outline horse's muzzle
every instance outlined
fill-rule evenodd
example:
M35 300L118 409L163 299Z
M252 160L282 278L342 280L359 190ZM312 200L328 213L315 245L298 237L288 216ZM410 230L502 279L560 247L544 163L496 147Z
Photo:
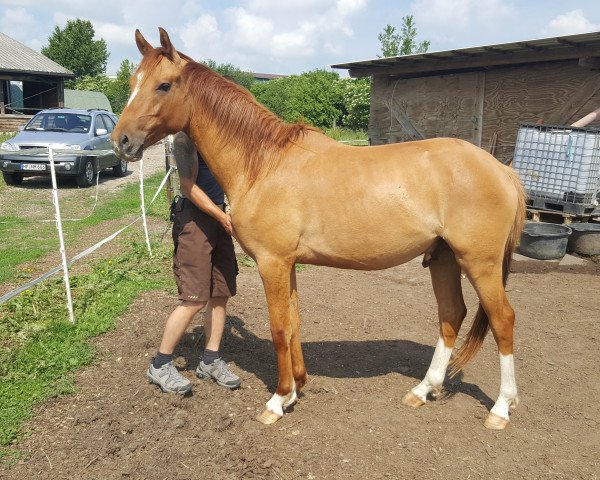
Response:
M112 140L111 142L115 153L119 158L128 162L135 162L141 160L143 153L144 149L142 144L136 147L129 141L125 135L121 135L118 140Z

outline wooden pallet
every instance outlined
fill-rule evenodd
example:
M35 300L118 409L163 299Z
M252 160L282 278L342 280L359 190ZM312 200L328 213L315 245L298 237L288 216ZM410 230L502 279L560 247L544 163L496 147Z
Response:
M554 211L566 214L569 214L577 216L583 216L590 215L596 208L596 206L591 204L576 203L558 200L553 200L530 196L527 200L527 206L532 209L542 211Z
M527 219L534 222L543 222L563 224L568 225L575 222L581 222L581 223L597 221L597 213L595 214L587 213L589 214L579 215L571 213L566 213L561 211L545 210L527 208Z

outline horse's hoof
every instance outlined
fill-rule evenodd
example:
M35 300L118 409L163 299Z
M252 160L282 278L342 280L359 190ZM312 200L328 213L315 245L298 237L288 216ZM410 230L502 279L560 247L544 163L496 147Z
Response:
M296 395L292 395L294 396L287 402L282 405L282 408L285 410L292 406L293 406L298 402L298 398Z
M504 430L509 423L509 420L492 413L490 413L487 417L484 424L486 428L494 430Z
M416 408L420 407L426 403L422 400L411 391L410 391L403 397L402 402L403 404L411 407Z
M266 425L269 425L274 423L283 417L279 415L270 411L270 410L265 409L263 412L256 417L258 421Z

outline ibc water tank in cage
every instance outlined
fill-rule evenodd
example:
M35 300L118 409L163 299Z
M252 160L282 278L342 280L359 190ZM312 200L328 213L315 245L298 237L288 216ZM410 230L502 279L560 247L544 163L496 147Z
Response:
M518 132L513 163L513 167L520 175L529 198L529 204L535 208L556 210L577 214L591 213L597 205L597 195L600 188L600 130L595 129L531 124L522 124Z

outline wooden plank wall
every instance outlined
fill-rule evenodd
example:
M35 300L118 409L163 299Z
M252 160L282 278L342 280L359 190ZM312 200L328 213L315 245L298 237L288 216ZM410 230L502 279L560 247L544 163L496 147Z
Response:
M0 115L0 132L17 132L19 127L24 125L33 117L29 115L17 115L7 114L5 115Z
M568 125L600 106L600 79L597 71L578 66L578 62L574 60L497 69L486 72L483 132L482 141L484 148L488 146L491 137L497 132L496 157L504 162L512 159L519 124L525 122L534 123L542 118L546 123ZM600 127L600 122L596 122L589 127Z
M468 73L405 79L394 79L383 76L374 76L371 99L371 116L369 136L373 145L418 139L416 131L426 138L446 136L466 139L478 144L481 137L482 94L484 78L484 72L472 72Z
M519 124L544 119L546 123L567 125L600 107L600 71L580 66L577 60L571 60L491 69L484 71L405 79L395 79L388 76L375 75L373 79L369 136L373 145L411 140L415 138L414 131L418 131L426 138L446 136L462 138L488 149L491 139L496 137L496 156L503 162L511 161ZM589 125L600 129L600 120Z

